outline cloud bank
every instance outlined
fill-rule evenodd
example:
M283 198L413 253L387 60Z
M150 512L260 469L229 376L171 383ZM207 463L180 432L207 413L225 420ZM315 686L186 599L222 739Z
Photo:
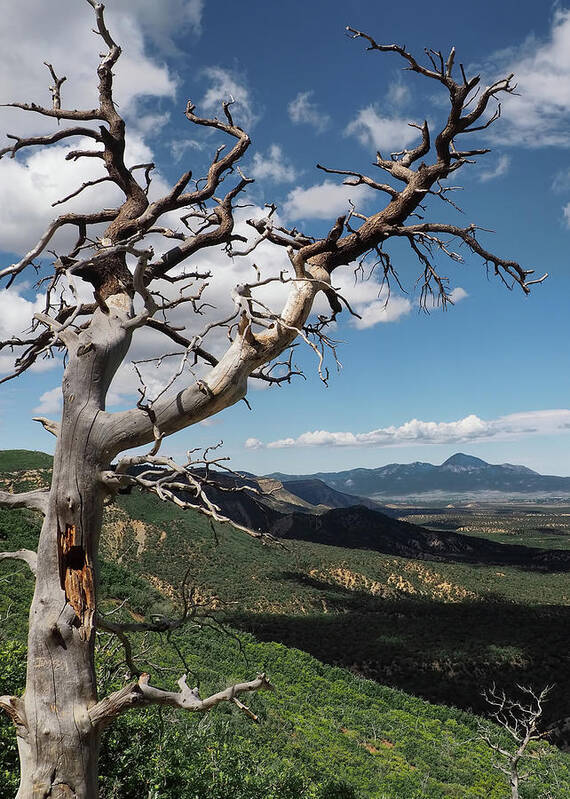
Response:
M493 420L484 420L473 413L457 421L447 422L423 421L414 418L400 426L391 426L362 433L344 432L331 432L323 430L308 431L295 438L291 437L265 443L255 438L250 438L244 443L247 449L276 449L298 447L370 447L403 446L415 444L444 444L481 441L488 441L494 439L518 438L534 435L546 435L570 433L570 409L555 409L551 410L521 412L500 417Z

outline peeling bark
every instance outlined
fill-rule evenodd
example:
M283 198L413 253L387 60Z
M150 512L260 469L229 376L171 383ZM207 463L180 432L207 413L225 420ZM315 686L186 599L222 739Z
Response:
M65 592L66 601L71 605L77 617L80 635L86 640L90 637L95 609L95 595L93 565L89 556L84 547L76 543L80 538L76 526L67 524L64 532L58 529L58 554L60 574L60 583Z

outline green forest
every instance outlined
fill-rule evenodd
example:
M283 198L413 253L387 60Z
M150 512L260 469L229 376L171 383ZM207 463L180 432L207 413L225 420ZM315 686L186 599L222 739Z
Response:
M229 703L200 716L162 708L131 711L108 729L103 739L100 777L102 799L278 799L476 799L502 799L509 796L508 783L481 731L507 748L513 744L499 727L482 717L486 709L481 693L494 683L510 692L519 683L539 689L554 683L544 723L568 707L568 652L564 642L570 614L566 575L513 568L410 560L374 552L295 541L262 545L228 525L212 525L203 517L133 492L107 508L100 566L102 612L117 620L159 619L179 615L184 589L195 605L197 614L177 630L130 635L134 662L129 669L121 641L108 632L97 633L97 665L100 695L120 687L131 677L132 667L151 673L154 684L172 689L182 673L205 694L265 671L276 689L247 697L258 724ZM25 677L26 620L33 583L23 563L0 562L0 694L22 691ZM526 799L565 799L570 796L570 757L544 741L535 743L520 794ZM49 479L49 457L41 454L11 452L0 455L3 483L22 489ZM40 519L30 511L0 510L0 549L34 548ZM18 781L16 739L7 716L0 718L0 796L15 797Z

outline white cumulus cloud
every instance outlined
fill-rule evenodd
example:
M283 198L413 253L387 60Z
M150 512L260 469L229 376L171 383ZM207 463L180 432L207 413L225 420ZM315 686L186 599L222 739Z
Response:
M39 415L52 416L60 415L63 400L62 397L61 387L58 386L43 393L40 397L40 402L33 410L33 412Z
M337 184L327 180L320 184L314 185L308 188L296 187L289 193L283 208L285 216L292 219L327 219L332 221L335 217L350 210L349 199L361 209L374 194L374 190L366 186L347 186L343 184Z
M45 294L37 293L30 298L25 297L26 284L22 284L8 289L0 289L0 341L7 341L14 338L21 339L27 339L31 322L35 313L42 312L45 308ZM4 376L14 371L15 360L22 352L22 347L15 347L13 351L5 348L0 354L0 376ZM46 353L45 357L39 358L30 370L36 373L45 372L61 365L61 360Z
M444 444L508 438L519 438L531 435L542 435L570 433L570 409L553 409L553 410L521 412L500 417L493 420L484 420L473 413L457 421L447 422L424 421L413 419L399 426L391 426L361 433L347 431L333 432L322 430L308 431L295 438L289 437L265 443L255 439L249 439L250 443L246 442L246 447L256 449L263 447L270 449L301 447L369 447L402 446L419 443L428 444Z
M191 30L198 34L201 30L202 18L205 4L205 0L162 0L158 3L154 0L114 0L108 6L111 11L120 11L126 14L135 16L145 36L152 40L160 49L172 52L173 43L172 38L173 34Z
M391 106L396 107L401 107L407 104L411 98L411 92L407 84L400 80L393 82L389 87L387 94L387 99Z
M551 29L547 38L543 40L531 36L518 47L495 55L483 69L492 78L514 72L518 96L501 96L503 119L494 129L497 142L533 148L545 146L569 147L568 127L570 122L570 9L559 8L554 14Z
M401 296L395 296L388 298L385 291L378 297L366 304L360 304L356 306L361 318L354 318L354 326L360 329L365 329L374 326L379 323L395 322L403 316L409 314L412 309L412 304L409 299Z
M507 155L500 156L495 165L485 169L481 169L478 174L478 180L484 183L502 176L507 173L510 165L510 157Z
M245 81L234 73L220 66L205 67L202 73L210 84L197 109L197 113L207 112L218 116L222 115L222 102L231 100L235 101L231 108L232 117L236 123L247 129L252 127L258 119L258 115L254 110L251 92Z
M78 4L75 0L60 0L55 4L37 3L33 0L23 0L13 6L0 29L0 97L3 102L15 101L30 102L51 106L49 90L51 79L43 61L51 63L59 76L68 76L62 87L62 105L71 108L91 108L97 106L97 67L102 46L101 38L93 33L94 15L87 3ZM84 182L105 175L101 159L85 158L66 163L65 156L72 149L93 148L93 141L72 138L57 146L21 150L13 160L5 156L0 162L0 246L1 250L20 253L29 249L51 220L64 210L92 210L93 196L96 191L96 210L105 205L112 207L120 195L107 182L63 206L50 208L51 203L78 188ZM153 160L151 150L144 144L143 136L152 134L166 122L168 115L161 112L143 113L140 103L144 98L174 98L176 82L167 67L146 52L145 34L154 26L158 7L149 0L143 0L135 5L131 0L120 0L107 8L106 19L112 34L123 47L123 53L115 70L115 98L132 131L128 144L127 163ZM0 147L6 132L26 136L58 131L56 120L12 108L0 108ZM184 0L163 0L161 11L165 18L172 19L170 12L178 12ZM189 18L198 20L196 6Z
M9 289L0 289L0 341L22 336L23 332L29 325L34 313L41 312L45 307L45 295L37 293L33 300L26 299L19 289L13 287Z
M410 126L408 118L381 116L378 110L373 105L369 105L359 111L356 117L348 125L345 130L345 134L356 136L363 146L377 150L389 152L399 151L405 148L418 137L418 130Z
M296 124L307 124L312 126L319 132L323 131L330 125L330 119L329 115L322 111L316 103L312 101L313 91L298 92L296 97L288 104L288 111L291 121Z
M69 144L24 151L18 159L3 158L0 162L0 246L3 251L18 253L26 252L35 244L50 222L60 214L68 211L89 212L116 205L122 201L123 196L115 185L107 181L85 191L65 204L53 208L51 204L73 192L86 182L102 177L106 174L101 160L97 158L85 158L67 162L64 157L72 150L86 146L92 150L92 141L79 139ZM127 165L152 161L152 153L139 136L128 138L125 158ZM62 234L68 243L76 239L76 228L69 228L59 233L54 241L60 243ZM151 192L154 196L168 188L159 175L155 176Z
M259 153L255 153L252 164L248 171L250 176L258 180L269 179L275 182L291 182L295 180L296 176L296 171L292 165L288 163L280 145L273 144L266 155Z
M18 101L52 105L48 87L51 81L44 61L52 64L58 75L68 76L62 87L63 108L91 108L97 106L97 79L96 70L102 45L100 37L93 33L94 15L87 3L78 4L75 0L60 0L56 3L39 3L34 0L23 0L11 6L0 29L0 51L3 68L0 72L0 96L3 102ZM165 65L156 61L145 52L144 30L150 30L157 5L149 0L143 0L135 6L127 0L120 0L118 8L114 5L106 10L107 22L113 36L124 48L115 72L116 99L123 115L127 115L136 108L137 101L141 96L172 97L177 85ZM0 131L30 135L42 131L58 129L54 120L3 107L0 111ZM163 0L160 11L167 19L172 6L180 4L181 0Z

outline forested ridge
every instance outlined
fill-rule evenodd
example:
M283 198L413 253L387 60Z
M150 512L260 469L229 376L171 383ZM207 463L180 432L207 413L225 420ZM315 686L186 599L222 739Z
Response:
M204 518L134 492L107 509L101 565L103 613L113 612L109 619L162 618L179 612L179 585L185 577L208 616L170 632L131 635L135 667L150 672L155 683L170 689L182 670L204 691L220 690L220 673L229 683L245 671L266 671L277 690L255 694L247 705L259 718L258 725L229 704L200 717L158 707L125 715L107 732L103 742L101 780L102 799L168 798L277 799L391 799L505 797L508 789L488 746L479 739L477 717L450 705L469 706L494 677L500 682L547 680L564 669L563 631L567 609L555 601L565 575L543 575L514 569L501 581L503 596L492 595L492 567L422 562L298 541L287 541L287 548L262 546L227 525L211 527ZM26 618L33 584L23 565L0 563L0 694L24 684ZM532 762L532 778L520 788L525 799L570 797L570 757L549 746L545 758ZM113 635L98 633L97 664L101 692L120 687L128 677L123 648ZM5 481L22 489L49 477L49 460L30 452L0 456ZM34 546L39 524L32 512L1 510L0 531L13 548ZM14 797L18 783L15 737L7 720L2 718L0 730L0 768L3 796ZM548 580L551 593L530 604L541 580ZM413 694L431 695L439 684L441 704L432 704ZM522 589L528 594L529 605L516 600ZM493 628L490 613L503 620ZM538 645L548 652L540 662ZM532 638L544 633L533 649ZM472 646L464 630L469 623Z

